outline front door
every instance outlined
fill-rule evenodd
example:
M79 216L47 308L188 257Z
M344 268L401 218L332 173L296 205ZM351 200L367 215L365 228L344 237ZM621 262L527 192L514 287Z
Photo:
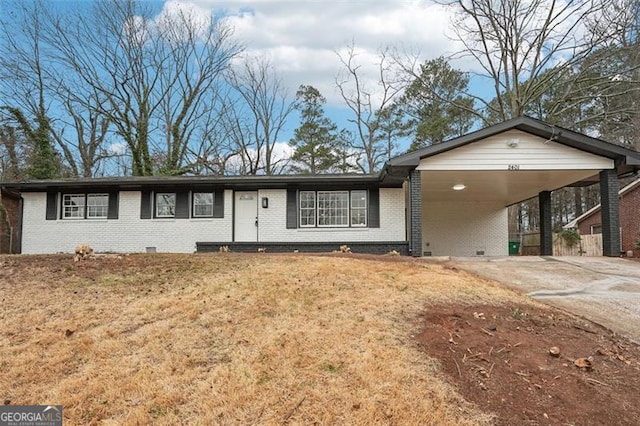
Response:
M245 191L241 192L235 192L235 217L234 221L235 241L240 242L257 242L258 232L258 222L257 218L258 206L258 195L256 191L248 192Z

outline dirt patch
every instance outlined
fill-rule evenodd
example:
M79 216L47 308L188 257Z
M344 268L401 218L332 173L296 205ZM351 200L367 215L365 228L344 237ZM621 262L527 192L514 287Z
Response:
M640 413L640 347L602 327L551 308L547 309L530 306L489 306L485 305L465 306L432 307L424 317L424 328L417 338L427 354L440 360L443 368L464 398L477 404L482 409L497 414L496 424L574 424L587 425L618 424L637 424ZM551 355L549 350L554 347L560 350L558 356ZM577 367L575 363L590 366Z

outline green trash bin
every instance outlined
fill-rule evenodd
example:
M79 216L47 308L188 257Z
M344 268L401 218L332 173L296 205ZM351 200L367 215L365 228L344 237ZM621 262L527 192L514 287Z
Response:
M511 241L509 242L508 251L509 255L518 255L519 253L520 246L520 242L518 241Z

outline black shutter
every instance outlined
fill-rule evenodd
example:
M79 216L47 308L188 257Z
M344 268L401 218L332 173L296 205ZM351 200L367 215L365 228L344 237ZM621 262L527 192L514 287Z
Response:
M293 189L287 189L286 212L286 229L296 229L298 226L297 196L297 190Z
M141 202L140 219L150 219L152 211L152 191L146 190L141 191Z
M368 226L371 228L380 228L380 218L379 195L379 188L374 189L370 189L368 194L369 196L369 202L368 211L369 209L368 218Z
M57 216L58 192L47 192L46 205L46 220L56 220Z
M176 191L176 195L175 218L182 219L189 218L189 191Z
M118 219L119 207L119 191L113 191L109 193L108 204L108 208L107 219Z
M213 217L216 218L223 218L224 216L224 190L218 190L214 192L214 196Z

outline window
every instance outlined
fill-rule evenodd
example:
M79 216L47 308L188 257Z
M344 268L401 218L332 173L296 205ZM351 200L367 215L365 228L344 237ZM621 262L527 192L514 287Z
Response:
M193 193L193 217L213 217L214 201L214 193Z
M299 221L300 227L367 227L367 209L368 203L366 190L355 190L353 191L300 191L299 196Z
M300 227L316 227L315 214L315 191L300 191Z
M109 198L108 194L87 194L87 218L108 218L108 204Z
M171 218L175 217L175 213L176 197L175 193L156 193L156 217L163 218Z
M320 190L317 194L317 202L318 224L319 227L340 227L349 225L349 195L348 191L334 191L330 192L326 191L322 192Z
M351 191L351 226L367 226L367 191Z
M63 197L63 219L85 219L85 194L64 194Z
M64 219L104 219L108 218L109 200L109 194L63 194L62 217Z
M601 224L591 225L591 234L601 234L602 232L602 226Z

